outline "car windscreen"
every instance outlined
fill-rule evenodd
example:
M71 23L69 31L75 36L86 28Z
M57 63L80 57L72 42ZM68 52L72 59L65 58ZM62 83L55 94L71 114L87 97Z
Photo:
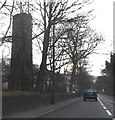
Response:
M84 90L84 92L93 92L97 93L98 92L94 89L86 89L88 90Z

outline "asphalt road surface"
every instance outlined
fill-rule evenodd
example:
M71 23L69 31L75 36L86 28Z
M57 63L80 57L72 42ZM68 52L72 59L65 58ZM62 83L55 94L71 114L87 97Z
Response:
M40 117L41 118L112 118L113 114L112 116L113 112L113 106L112 99L109 99L108 97L100 95L98 95L98 101L92 100L88 100L84 102L83 99L83 97L80 98L80 99L73 103L60 109L49 113L45 115Z

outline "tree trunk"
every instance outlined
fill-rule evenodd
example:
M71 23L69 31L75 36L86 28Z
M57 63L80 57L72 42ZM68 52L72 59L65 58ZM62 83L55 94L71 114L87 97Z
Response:
M33 74L32 57L32 19L30 14L22 13L23 14L18 14L14 16L13 21L13 26L12 49L11 60L11 64L10 79L8 84L9 90L21 90L26 91L33 90Z
M45 28L44 37L43 47L42 58L42 62L40 66L40 72L39 70L37 81L36 90L40 90L42 92L43 91L44 81L48 78L46 76L47 68L46 64L47 60L47 54L49 43L50 31L52 23L51 25L51 19L52 15L51 17L52 6L50 4L49 9L49 19L47 29L46 26L46 17L45 19L46 15L45 11L46 12L45 10L47 8L45 6L45 2L44 4L44 30Z
M74 62L73 67L71 76L70 85L70 92L71 94L73 90L73 86L75 82L76 77L75 79L76 68L76 64Z

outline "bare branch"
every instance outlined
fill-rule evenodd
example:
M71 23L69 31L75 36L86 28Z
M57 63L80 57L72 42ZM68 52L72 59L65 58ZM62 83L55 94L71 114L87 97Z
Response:
M4 3L1 3L1 0L0 3L2 4L0 8L0 11L4 6L5 8L5 6L7 2L7 0L5 0Z

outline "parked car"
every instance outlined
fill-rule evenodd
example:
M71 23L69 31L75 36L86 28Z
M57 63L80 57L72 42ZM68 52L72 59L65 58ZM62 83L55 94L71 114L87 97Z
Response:
M83 100L86 101L88 99L95 99L97 102L97 91L94 89L86 89L85 91L84 89L83 96Z

